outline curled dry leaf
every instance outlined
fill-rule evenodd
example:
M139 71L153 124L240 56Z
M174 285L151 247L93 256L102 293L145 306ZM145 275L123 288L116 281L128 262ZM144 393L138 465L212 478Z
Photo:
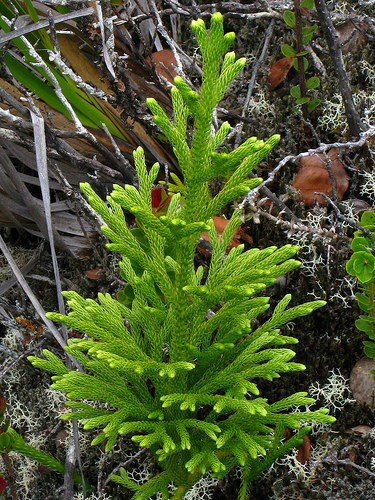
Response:
M303 443L299 446L297 448L297 452L296 459L303 465L305 465L308 461L311 448L311 443L310 439L306 434L303 438Z
M99 281L103 279L104 277L104 272L102 268L96 268L94 269L90 269L85 271L84 273L87 278L94 281Z
M274 90L279 84L283 82L293 65L295 58L291 57L284 57L271 65L269 73L269 90Z
M171 49L163 49L163 50L153 53L152 56L155 63L155 69L159 76L166 78L169 82L173 84L173 80L177 75L177 74L174 68L177 66L176 60L173 53ZM149 66L151 65L150 57L146 57L146 61Z
M362 22L355 25L351 21L347 21L335 27L335 30L338 36L341 48L342 54L347 54L353 51L356 47L364 45L366 40L364 33L366 29L366 24ZM362 31L358 31L359 27Z
M330 197L332 196L332 188L328 172L326 166L326 161L323 154L315 154L301 159L300 163L301 167L298 172L293 183L293 187L300 191L300 197L307 207L312 207L317 203L321 206L327 206L327 201L321 196L314 193L321 192ZM349 179L343 164L338 158L336 149L332 149L327 153L331 163L332 172L334 177L338 200L341 201L345 193L349 186Z
M349 379L350 388L356 401L360 403L365 404L370 407L374 407L375 382L370 371L375 369L375 363L373 359L367 357L363 357L354 366L350 375L350 381Z
M308 461L311 448L311 443L310 439L306 434L303 438L303 440L302 444L296 447L297 452L296 457L297 461L303 465L305 465ZM288 440L292 437L292 433L290 429L286 428L284 432L284 439Z
M352 434L362 436L367 434L373 429L370 426L361 424L352 428L347 429L345 432L346 434L351 435Z

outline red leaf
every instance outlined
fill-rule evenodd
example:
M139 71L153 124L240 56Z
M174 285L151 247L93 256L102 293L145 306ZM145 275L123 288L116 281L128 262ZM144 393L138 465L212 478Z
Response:
M152 208L157 208L160 204L162 199L162 195L163 189L161 186L157 186L156 188L152 189L151 195L152 199Z
M156 186L158 187L152 189L151 195L152 201L152 210L155 215L161 215L164 213L163 210L165 208L169 201L171 197L167 195L165 191L162 186Z
M270 68L269 75L269 90L274 90L286 77L293 65L295 58L291 57L284 57L272 64Z
M5 489L7 485L7 482L6 482L4 477L1 473L0 476L0 493L2 493Z
M6 403L5 397L0 397L0 420L5 411Z

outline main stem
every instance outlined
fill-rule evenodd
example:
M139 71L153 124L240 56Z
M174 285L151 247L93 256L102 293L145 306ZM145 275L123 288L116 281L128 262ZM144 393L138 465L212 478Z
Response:
M302 19L300 7L300 0L294 0L295 13L296 21L296 29L295 27L296 35L297 49L297 53L301 53L304 49L302 39ZM301 98L305 98L307 95L306 80L306 76L304 66L304 56L297 56L298 64L299 82L300 92ZM302 113L304 119L308 119L309 114L308 111L307 103L302 105Z

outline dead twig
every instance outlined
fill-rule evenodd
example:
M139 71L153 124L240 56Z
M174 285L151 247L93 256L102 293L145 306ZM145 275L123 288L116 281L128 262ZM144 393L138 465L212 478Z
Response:
M358 471L367 475L375 478L375 473L368 469L368 468L361 466L358 465L349 459L339 459L335 456L334 455L330 455L330 456L314 461L313 464L315 465L319 463L334 465L343 465L352 467L358 470Z
M44 20L23 27L5 34L0 35L0 47L9 41L19 37L26 34L45 28L49 26L50 22L49 20ZM93 7L87 8L65 14L55 17L53 21L55 25L56 24L64 22L73 19L87 16L93 13Z
M337 34L334 27L328 10L326 5L325 0L315 0L315 4L319 21L326 39L329 50L334 67L343 101L345 108L345 113L347 118L349 130L352 137L359 137L361 131L367 129L361 121L354 104L348 78L347 74L345 70L340 46Z
M342 215L337 205L325 194L321 192L316 192L315 194L323 196L326 201L330 204L334 211L338 220L347 224L356 229L361 231L370 241L372 245L372 250L375 251L375 241L372 233L369 229L362 226L352 219L350 219Z
M254 66L251 77L248 87L246 96L244 104L241 113L241 117L244 118L247 113L248 108L251 97L255 83L258 72L260 68L267 53L269 45L274 29L274 20L272 20L268 27L265 35L265 39L263 45L262 51ZM240 143L243 126L244 122L241 121L236 132L236 137L235 144L236 148Z

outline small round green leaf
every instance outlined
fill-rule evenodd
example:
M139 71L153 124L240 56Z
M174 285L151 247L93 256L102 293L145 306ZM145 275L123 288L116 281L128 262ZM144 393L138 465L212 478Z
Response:
M371 254L367 252L361 251L353 254L347 264L347 272L351 275L356 277L361 283L365 283L369 281L373 278L375 267L375 257Z
M375 229L375 213L371 211L367 211L363 213L363 214L360 221L360 225L366 227L370 229L371 231Z
M302 34L305 35L313 34L317 29L317 25L312 25L314 26L306 26L302 28Z
M300 99L301 97L301 91L299 86L293 86L290 92L291 96L297 99Z
M351 245L352 250L355 252L363 251L371 253L369 249L371 249L372 246L370 240L367 238L363 237L359 236L361 237L355 237L352 242Z
M294 12L290 11L291 10L287 10L285 11L284 12L283 17L286 24L290 27L294 29L296 26L296 20Z
M308 103L310 100L310 98L309 97L305 97L303 98L299 98L296 100L296 104L300 104L300 105Z
M355 321L355 325L358 330L365 332L368 336L372 337L374 333L373 328L373 323L369 317L361 316L361 318Z
M303 0L300 5L300 7L305 8L309 10L313 10L314 8L314 0Z
M287 44L283 44L281 48L282 54L286 57L294 57L296 56L296 52L291 46Z
M302 35L302 44L304 45L309 44L313 36L313 35L311 32L310 34Z
M306 82L306 86L308 90L314 89L318 87L319 87L320 83L320 79L317 77L316 76L309 78Z
M311 113L316 107L320 105L320 99L316 98L310 101L308 105L308 112Z
M370 299L367 295L359 293L356 293L355 296L358 302L360 309L368 314L370 314L372 307L372 306L370 303Z
M364 352L366 355L367 356L373 359L375 359L375 342L365 341L364 344L365 345ZM371 372L374 378L374 376L373 371L371 371Z
M303 60L304 64L304 71L306 71L308 67L308 61L304 56ZM298 59L295 59L294 63L293 64L294 67L296 71L299 71L298 66Z
M7 433L4 433L0 434L0 453L6 453L11 450L13 442L13 438Z

